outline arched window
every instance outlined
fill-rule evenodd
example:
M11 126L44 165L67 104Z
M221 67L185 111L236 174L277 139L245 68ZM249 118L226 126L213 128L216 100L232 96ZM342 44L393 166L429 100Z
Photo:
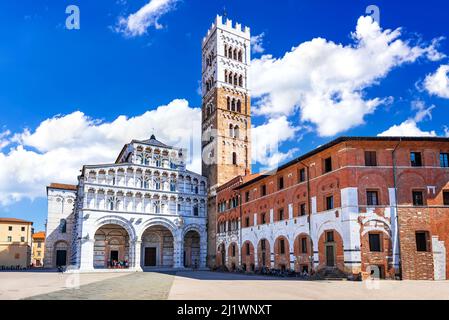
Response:
M234 49L233 59L234 58L236 61L237 59L237 49Z
M229 71L225 70L225 81L227 84L228 80L228 72Z
M237 156L236 152L233 152L232 155L232 163L233 165L237 165Z
M237 112L241 113L239 112L241 112L241 101L239 98L237 101Z
M242 62L242 52L243 51L239 50L238 55L238 61Z
M234 138L237 138L238 140L239 136L239 126L236 126L234 129Z
M198 216L199 214L198 205L194 205L193 210L193 214L194 216Z
M233 137L234 133L233 132L233 126L231 123L229 126L229 136L232 137Z
M231 106L231 110L235 112L236 110L236 102L234 98L232 100Z
M228 52L228 58L232 58L232 47L229 47Z
M243 85L243 77L241 74L239 77L239 86L242 87Z
M225 44L224 47L224 54L226 58L227 56L227 49L228 51L227 47L228 49L227 44Z
M229 74L229 83L232 84L233 82L233 74L231 71Z
M236 73L234 76L234 85L237 85L238 83L238 76Z
M231 104L230 97L227 97L227 108L230 112L231 108Z
M61 219L60 222L60 232L62 233L66 233L67 223L66 219Z

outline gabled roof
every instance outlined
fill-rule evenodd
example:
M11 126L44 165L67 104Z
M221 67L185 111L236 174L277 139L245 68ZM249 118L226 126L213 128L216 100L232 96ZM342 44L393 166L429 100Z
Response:
M161 147L170 147L156 139L155 135L153 133L150 138L151 139L143 140L133 140L133 141L151 145Z

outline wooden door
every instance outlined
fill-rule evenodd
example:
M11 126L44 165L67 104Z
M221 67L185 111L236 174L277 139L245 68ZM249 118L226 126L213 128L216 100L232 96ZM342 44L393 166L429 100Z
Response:
M67 262L67 251L65 250L57 250L56 253L56 266L66 266Z
M145 248L145 258L144 265L147 266L156 266L156 248L152 247L148 248Z
M329 267L335 267L335 256L334 245L327 245L326 248L326 266Z

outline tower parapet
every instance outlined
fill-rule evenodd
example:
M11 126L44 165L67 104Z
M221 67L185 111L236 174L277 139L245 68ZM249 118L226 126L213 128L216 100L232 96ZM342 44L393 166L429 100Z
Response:
M219 15L217 15L215 19L207 33L202 42L203 46L207 43L207 41L217 28L229 32L233 33L244 38L250 38L250 28L241 24L237 22L233 23L234 22L230 19L225 19L227 20L223 22L223 17Z

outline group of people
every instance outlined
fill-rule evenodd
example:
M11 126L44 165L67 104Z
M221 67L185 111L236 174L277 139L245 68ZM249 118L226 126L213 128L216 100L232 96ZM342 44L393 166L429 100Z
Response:
M129 267L128 260L121 260L123 261L115 260L111 260L109 264L110 268L116 269L120 269L127 268Z

